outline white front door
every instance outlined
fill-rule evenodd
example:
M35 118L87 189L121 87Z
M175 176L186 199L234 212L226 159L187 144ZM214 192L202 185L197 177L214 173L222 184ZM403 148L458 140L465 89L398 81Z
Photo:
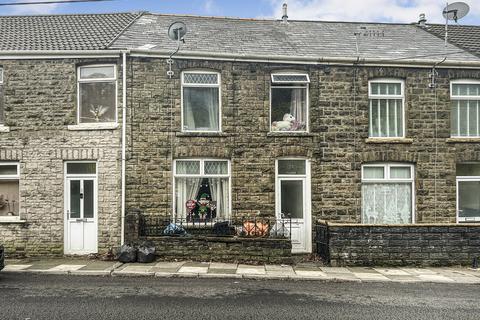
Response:
M66 182L66 197L65 220L65 254L82 254L97 253L97 194L96 178L90 177L67 177Z
M291 159L282 159L277 161L276 204L277 218L287 217L291 217L291 231L292 253L307 253L311 252L311 224L310 201L310 195L309 164L307 160Z

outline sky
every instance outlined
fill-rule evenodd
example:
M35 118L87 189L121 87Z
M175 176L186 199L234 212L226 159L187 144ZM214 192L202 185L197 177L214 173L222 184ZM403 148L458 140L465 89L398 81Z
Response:
M157 13L206 15L251 18L280 18L282 4L287 1L289 19L300 20L349 21L380 22L394 22L407 23L416 22L420 13L425 13L428 22L437 23L443 23L442 11L447 2L439 0L287 0L149 0L115 0L106 2L59 4L10 6L0 6L0 15L46 14L77 13L127 12L138 11L147 11ZM480 25L480 0L462 0L470 5L470 11L466 17L460 20L458 24L471 25ZM40 0L0 0L0 3L28 2Z

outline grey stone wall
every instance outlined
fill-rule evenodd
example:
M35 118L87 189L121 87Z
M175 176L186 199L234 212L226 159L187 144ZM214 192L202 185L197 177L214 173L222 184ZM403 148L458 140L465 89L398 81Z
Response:
M175 77L170 81L166 75L167 67L165 59L149 58L131 58L128 76L133 79L129 93L129 146L127 207L141 208L143 212L159 215L170 215L172 210L172 159L196 157L230 158L232 165L232 210L234 215L254 213L258 210L264 215L274 215L275 205L275 158L287 156L299 156L311 159L312 171L312 220L321 219L339 222L361 222L361 164L374 161L408 162L415 164L416 222L428 223L455 222L455 166L458 161L480 161L480 144L450 141L450 120L449 80L463 78L480 78L480 72L473 70L439 70L437 93L428 88L430 68L351 67L282 65L254 63L182 60L174 60ZM203 69L220 71L222 80L221 91L223 133L219 134L189 134L181 132L180 71L192 69ZM279 70L306 71L310 76L310 134L275 135L269 132L269 107L270 73ZM368 141L368 79L385 77L404 79L406 88L406 139L379 143ZM439 117L436 124L434 114L435 106Z
M471 225L446 224L387 226L328 224L328 246L331 266L360 265L364 266L383 265L408 265L431 266L466 265L472 265L473 258L480 258L480 224Z
M64 227L64 162L68 160L91 160L98 161L98 246L100 252L105 252L109 247L118 246L120 238L120 130L68 131L67 124L75 124L77 105L76 67L81 63L112 62L118 61L102 61L67 59L59 60L1 60L0 65L4 68L5 124L10 127L10 132L0 132L0 161L18 161L20 165L20 216L21 222L7 223L0 222L0 242L6 245L6 256L63 255ZM118 111L121 111L121 81L119 81L119 102Z

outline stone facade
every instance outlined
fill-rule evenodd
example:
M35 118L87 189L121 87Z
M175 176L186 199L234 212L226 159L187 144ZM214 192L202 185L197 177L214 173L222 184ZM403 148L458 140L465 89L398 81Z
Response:
M191 60L175 60L173 79L168 80L166 59L132 57L129 62L129 78L133 79L129 93L129 138L127 172L127 208L138 208L149 214L170 216L172 212L172 159L187 158L219 158L232 160L232 215L249 214L259 211L265 215L275 215L275 159L282 157L304 157L311 160L312 220L322 219L336 222L361 223L361 165L370 162L407 162L415 165L415 221L423 223L456 223L455 167L457 162L480 161L480 143L450 139L450 112L449 81L455 79L479 79L480 72L475 70L438 69L436 92L429 88L431 68L389 67L280 65L271 63L228 62ZM223 131L218 134L181 133L181 96L180 75L182 70L215 70L221 73L221 102ZM310 133L306 134L277 134L269 132L270 73L282 70L306 72L310 75L309 98ZM394 78L405 80L406 138L387 141L368 139L368 80L376 78ZM435 108L438 118L435 123Z
M480 225L439 224L419 225L385 226L364 225L328 224L328 252L330 260L332 266L359 265L365 266L394 265L442 266L453 265L472 265L473 259L480 259Z
M59 255L64 253L64 162L71 160L88 160L97 161L98 175L98 248L100 253L120 244L120 157L121 129L109 130L73 131L68 129L68 125L76 123L77 97L77 66L87 63L116 63L120 70L120 61L83 59L45 59L43 60L1 60L0 65L4 70L5 125L9 127L10 132L0 132L0 161L14 161L20 163L20 220L8 223L0 222L0 242L5 244L7 256ZM117 112L121 110L121 81L118 81L119 95Z

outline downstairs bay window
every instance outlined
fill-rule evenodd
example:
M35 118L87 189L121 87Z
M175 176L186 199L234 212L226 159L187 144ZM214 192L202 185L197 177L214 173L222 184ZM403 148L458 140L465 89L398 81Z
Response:
M189 159L187 160L176 160L174 164L175 200L175 218L180 219L184 219L188 222L207 222L216 219L228 219L230 216L230 163L226 160L215 160Z
M413 222L414 192L414 169L413 165L405 164L369 164L362 166L362 223L369 224L405 224Z
M271 93L270 97L271 105L270 109L271 119L271 132L304 132L308 131L308 92L309 76L306 74L271 74Z
M19 164L17 163L5 162L0 164L0 221L5 220L19 220L19 207L20 203L19 188Z

